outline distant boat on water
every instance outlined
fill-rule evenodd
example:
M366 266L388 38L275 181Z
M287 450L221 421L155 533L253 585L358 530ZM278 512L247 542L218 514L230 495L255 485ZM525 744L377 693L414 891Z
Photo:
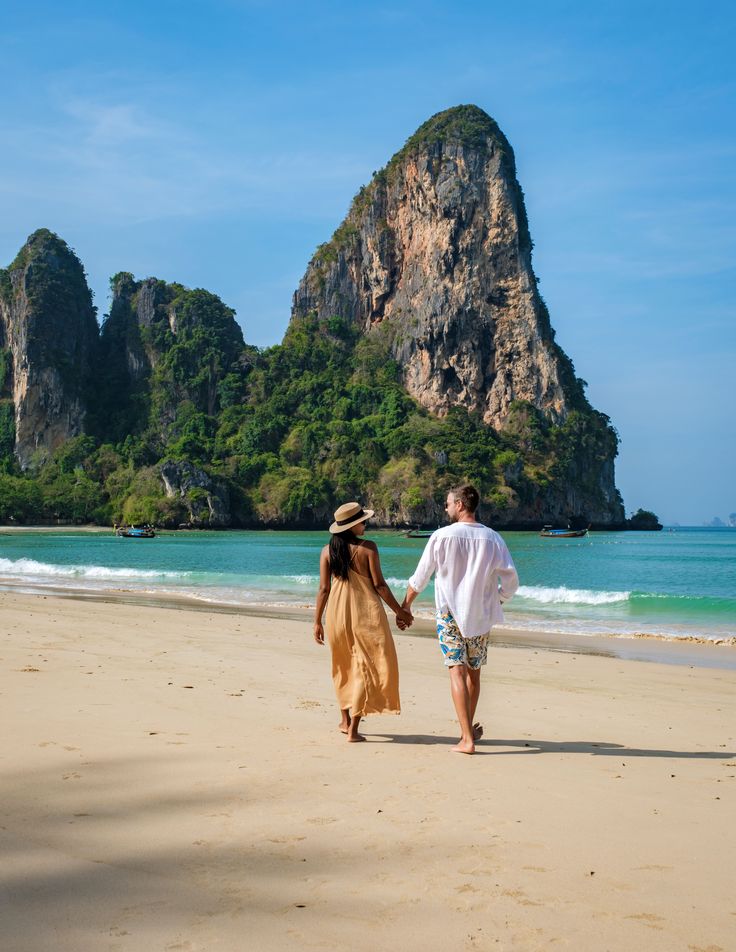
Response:
M406 538L429 538L434 532L429 532L423 531L416 529L411 529L404 533Z
M577 538L586 536L590 527L582 529L574 530L569 528L565 529L556 529L551 526L544 526L540 532L540 536L551 538Z
M156 534L152 526L115 526L115 534L120 537L129 538L154 538Z

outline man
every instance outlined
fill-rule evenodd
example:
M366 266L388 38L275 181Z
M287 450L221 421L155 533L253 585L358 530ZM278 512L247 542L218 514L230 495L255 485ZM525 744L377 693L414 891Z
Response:
M407 610L435 573L435 598L438 637L445 664L449 669L452 697L461 729L461 740L451 750L469 755L475 752L475 742L482 734L482 727L473 721L479 697L481 668L486 662L490 628L503 622L502 603L513 596L519 585L517 572L505 542L495 531L477 522L475 516L479 503L479 494L473 486L465 485L449 490L445 507L450 525L436 531L430 538L415 572L410 579L404 605Z

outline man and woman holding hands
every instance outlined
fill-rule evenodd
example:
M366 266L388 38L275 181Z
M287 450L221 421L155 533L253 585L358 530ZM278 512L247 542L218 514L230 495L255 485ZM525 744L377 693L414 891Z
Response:
M432 533L408 586L403 605L396 600L383 576L376 544L363 538L366 522L374 513L355 502L341 505L329 530L333 538L320 555L320 583L315 611L314 638L321 645L326 638L331 650L333 679L341 714L340 729L351 743L365 740L358 730L363 715L400 712L398 665L395 648L382 601L395 613L398 627L403 630L412 624L411 604L434 576L438 643L449 672L451 693L462 737L452 750L471 755L483 728L473 721L480 693L481 668L486 664L490 627L503 622L502 604L518 589L518 576L506 544L498 533L475 520L480 498L476 489L466 484L448 491L445 507L450 524Z

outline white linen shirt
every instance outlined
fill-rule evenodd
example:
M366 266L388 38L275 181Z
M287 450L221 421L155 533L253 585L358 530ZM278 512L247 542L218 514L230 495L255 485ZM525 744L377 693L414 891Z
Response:
M435 572L435 604L438 612L451 612L463 637L469 638L488 633L493 625L502 624L504 619L501 603L512 597L519 585L518 575L506 544L497 532L479 523L457 522L433 532L409 584L416 592L422 592Z

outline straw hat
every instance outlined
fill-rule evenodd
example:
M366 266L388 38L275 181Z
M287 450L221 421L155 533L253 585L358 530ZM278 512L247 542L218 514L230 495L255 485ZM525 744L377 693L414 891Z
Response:
M349 502L339 507L334 513L334 517L335 521L329 526L329 532L333 534L340 533L346 531L359 523L367 520L374 515L374 510L363 508L359 502Z

